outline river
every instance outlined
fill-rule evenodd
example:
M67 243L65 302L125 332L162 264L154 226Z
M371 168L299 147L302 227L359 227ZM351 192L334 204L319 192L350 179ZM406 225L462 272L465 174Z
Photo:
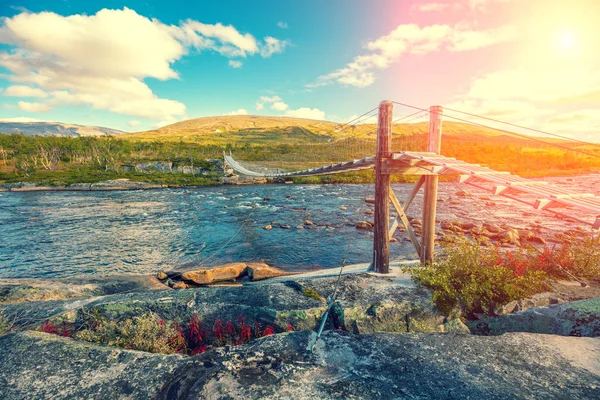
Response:
M163 270L236 261L261 261L290 271L338 267L346 255L348 264L370 261L372 249L372 232L355 229L356 220L373 220L368 210L374 209L362 200L373 195L373 185L256 185L252 186L225 186L134 191L88 192L0 192L0 278L47 278L136 274L151 274ZM481 208L489 195L467 187L474 194L465 199L457 196L458 188L451 183L441 183L438 218L483 221L495 218L514 225L542 224L546 234L578 225L573 222L557 219L523 204L499 197L493 197L494 207ZM588 189L598 194L600 174L586 177L553 179L554 184L576 187L580 191ZM391 244L391 258L414 258L411 245L400 237L398 242ZM411 185L400 184L393 187L400 199L411 191ZM290 230L274 226L271 231L262 228L273 222L289 225ZM420 216L420 201L419 196L409 215ZM296 229L307 220L313 221L317 229Z

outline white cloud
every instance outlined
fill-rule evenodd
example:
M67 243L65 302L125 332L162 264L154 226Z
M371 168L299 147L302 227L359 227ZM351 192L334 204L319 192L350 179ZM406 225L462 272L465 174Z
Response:
M308 119L323 120L325 119L325 113L317 108L310 109L312 108L298 108L300 109L286 111L285 115L291 117Z
M244 65L243 64L241 61L235 60L229 60L228 64L233 68L240 68Z
M95 109L101 109L132 116L158 120L160 124L173 122L185 116L186 108L184 104L175 100L161 98L154 94L144 81L147 77L163 80L179 78L178 73L172 68L172 64L188 53L189 47L214 51L226 57L244 57L255 54L267 57L283 50L287 42L268 37L262 42L257 41L251 34L238 32L233 26L226 26L219 23L212 25L190 20L183 22L180 26L166 25L155 19L149 19L128 8L121 10L102 9L93 15L80 15L62 16L51 12L31 13L22 13L10 18L4 18L0 23L0 43L12 46L10 51L0 51L0 66L9 70L8 79L22 87L38 86L40 91L49 95L45 108L63 105L88 105ZM239 61L232 60L231 67L241 66ZM41 105L31 106L23 106L41 109Z
M369 52L355 57L353 61L342 68L325 75L319 77L317 81L306 86L310 88L322 86L334 83L359 87L365 87L371 85L375 79L374 70L388 68L391 64L407 54L424 54L443 50L456 52L474 50L516 38L516 31L514 27L510 26L478 31L472 30L463 25L452 26L446 25L434 25L423 27L413 24L404 24L399 26L388 34L368 43L363 47Z
M29 102L19 101L18 104L18 108L23 111L30 112L47 112L51 110L49 106L45 104L36 102Z
M44 98L49 97L47 93L40 89L22 85L14 85L7 88L4 92L4 96L25 97L29 97Z
M240 108L240 109L231 112L224 115L248 115L248 111L245 109Z
M576 135L586 132L597 132L600 125L600 85L600 70L577 65L572 67L549 66L544 69L523 67L484 74L472 80L469 89L464 93L456 97L454 101L446 106L450 108L529 127L556 133ZM466 116L448 111L448 114L495 127L536 135L536 133L528 130L519 130L509 126Z
M288 28L288 24L285 22L281 21L280 20L277 24L278 27L282 29L286 29Z
M270 109L278 111L285 111L289 106L278 96L275 95L270 97L266 96L261 96L256 103L256 110L262 110L265 108L265 104L270 104Z
M268 36L264 38L265 44L261 46L261 50L260 52L262 57L267 58L273 54L280 53L289 45L289 41L282 40L284 41Z
M285 111L289 106L285 103L281 101L276 101L278 102L274 102L271 106L271 109L274 110L281 111Z
M141 121L137 120L132 120L128 122L128 125L131 127L137 127L141 125Z

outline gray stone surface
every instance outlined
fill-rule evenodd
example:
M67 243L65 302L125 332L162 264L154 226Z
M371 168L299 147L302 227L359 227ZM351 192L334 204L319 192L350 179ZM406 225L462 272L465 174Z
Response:
M567 336L577 336L600 337L600 297L588 299L544 307L538 307L515 313L504 315L494 318L488 318L467 323L472 333L482 335L497 335L507 332L527 332L553 334Z
M336 277L304 279L295 276L278 278L272 283L245 285L241 287L218 287L161 291L133 292L82 299L8 304L0 307L9 320L16 319L20 328L39 326L44 319L59 318L63 313L70 322L81 323L91 311L112 320L121 320L153 312L165 319L186 322L195 311L208 327L217 319L236 321L241 314L251 326L256 322L273 326L280 332L290 324L296 329L316 329L327 306L323 299L334 292ZM446 331L445 319L435 308L430 299L430 292L418 288L411 282L404 284L405 280L363 273L342 276L338 300L340 305L330 320L334 327L358 333L381 331L406 332L423 332Z
M4 399L67 399L74 398L97 399L259 399L389 399L393 398L428 399L590 399L600 398L600 339L564 337L519 333L493 337L435 334L399 334L385 333L362 335L340 332L326 332L313 354L304 352L315 332L304 331L269 336L239 347L215 349L194 357L169 356L117 349L79 342L51 335L29 332L0 336L0 397Z

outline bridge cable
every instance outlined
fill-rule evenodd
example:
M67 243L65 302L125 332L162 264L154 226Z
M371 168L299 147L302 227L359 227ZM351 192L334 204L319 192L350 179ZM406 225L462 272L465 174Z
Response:
M444 117L450 118L473 125L482 127L494 130L519 137L538 142L542 143L546 145L552 146L564 149L564 150L571 151L590 156L600 158L600 155L588 152L582 150L576 149L571 148L557 144L546 142L527 135L517 133L475 122L445 114L444 113ZM430 112L429 110L399 102L393 101L393 103L403 106L419 110ZM596 145L592 143L582 142L587 144ZM528 129L535 130L531 128L525 128L523 129ZM545 133L547 132L540 131L539 132ZM486 118L485 116L480 118ZM574 138L569 140L575 140Z

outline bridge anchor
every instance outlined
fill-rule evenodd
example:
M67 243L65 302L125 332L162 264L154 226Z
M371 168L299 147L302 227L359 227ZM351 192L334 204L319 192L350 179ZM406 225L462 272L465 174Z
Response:
M375 201L373 254L372 269L379 273L389 273L389 244L392 236L399 225L403 225L422 263L427 264L433 262L435 237L435 227L438 185L440 168L415 167L408 163L393 159L391 145L393 102L389 101L384 101L379 104L377 147L377 152L375 164ZM439 154L441 147L441 119L443 110L441 106L431 106L430 111L430 118L428 142L428 152ZM420 177L408 198L403 203L398 200L390 186L390 174L416 175ZM422 186L424 190L423 221L423 230L421 243L409 222L406 211L413 201ZM390 201L398 215L389 228L389 213Z

